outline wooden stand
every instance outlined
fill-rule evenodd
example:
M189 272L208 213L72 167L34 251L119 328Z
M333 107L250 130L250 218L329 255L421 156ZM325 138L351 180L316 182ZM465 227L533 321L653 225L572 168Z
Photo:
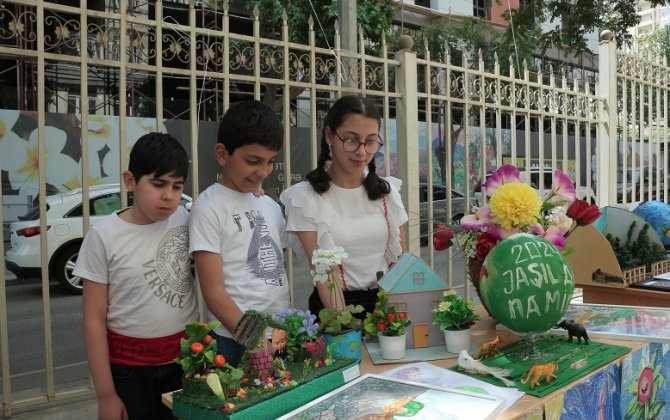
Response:
M617 288L602 286L580 284L576 286L583 288L583 299L584 303L593 303L636 306L670 307L670 292L661 291L628 287L622 288Z

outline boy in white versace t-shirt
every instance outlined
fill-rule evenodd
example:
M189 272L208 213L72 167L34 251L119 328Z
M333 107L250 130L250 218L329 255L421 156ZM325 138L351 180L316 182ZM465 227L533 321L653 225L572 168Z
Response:
M270 107L258 101L246 100L232 105L222 118L214 153L218 164L223 167L223 177L201 193L192 208L190 226L190 249L195 261L198 278L209 313L209 319L218 319L223 325L214 331L219 353L231 364L238 365L245 348L232 339L232 332L245 311L250 309L272 314L282 312L290 307L289 290L284 266L283 251L286 242L285 223L280 206L268 196L258 196L254 194L260 190L263 180L271 173L279 151L283 145L283 130L280 120Z
M180 353L180 340L184 335L184 325L197 317L197 304L188 248L188 212L180 203L189 167L189 158L184 148L171 136L159 133L150 133L141 137L131 149L128 170L121 174L127 190L133 194L132 206L112 214L92 226L84 239L74 272L83 279L83 309L85 348L98 400L98 417L118 419L174 419L169 409L161 401L161 394L181 388L183 370L174 360Z

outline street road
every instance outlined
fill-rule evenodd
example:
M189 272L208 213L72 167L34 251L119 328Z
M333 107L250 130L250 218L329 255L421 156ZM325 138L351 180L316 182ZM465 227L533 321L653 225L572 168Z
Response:
M14 400L25 397L46 394L45 351L42 292L39 279L15 279L11 273L4 272L7 279L6 286L9 341L11 385ZM62 291L54 281L50 285L51 306L53 361L55 369L54 380L58 392L71 388L78 388L89 385L89 377L83 345L81 296L70 295ZM295 306L301 309L307 309L307 299L312 290L312 284L306 264L295 264L294 281ZM453 260L454 286L463 286L463 259L460 252L455 250ZM435 253L435 270L443 279L447 279L447 252ZM427 247L421 247L422 258L427 259Z

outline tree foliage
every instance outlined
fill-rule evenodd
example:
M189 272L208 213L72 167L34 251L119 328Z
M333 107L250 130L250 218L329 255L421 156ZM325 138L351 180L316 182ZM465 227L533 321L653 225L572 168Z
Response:
M640 36L633 41L637 46L639 52L642 56L659 60L661 63L664 57L670 62L670 27L665 26Z
M637 0L527 0L524 6L507 13L505 17L510 21L518 34L523 37L526 31L540 28L544 24L551 28L542 34L538 47L541 53L551 48L569 49L571 53L577 55L587 51L587 45L588 37L593 33L598 33L603 30L609 30L613 32L619 45L630 43L631 39L627 29L637 25L640 21L640 16L637 11ZM669 4L668 0L649 0L650 6L664 5ZM495 0L499 4L506 4L501 0Z
M287 12L290 41L304 44L308 44L309 28L308 18L313 15L316 45L322 47L334 47L335 23L338 18L337 13L337 0L320 1L300 0L246 0L246 7L251 11L257 5L262 12L260 22L262 35L281 35L282 17L283 10ZM357 1L357 18L370 48L379 48L381 33L387 33L390 29L398 9L397 3L391 0L381 0L377 1Z

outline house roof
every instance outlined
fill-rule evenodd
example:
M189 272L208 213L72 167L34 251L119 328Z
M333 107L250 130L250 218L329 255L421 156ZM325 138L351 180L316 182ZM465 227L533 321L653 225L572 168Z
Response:
M447 285L422 259L406 251L387 273L378 282L380 287L390 293L395 293L414 292L446 289ZM419 276L423 277L423 281L415 281L415 276Z

